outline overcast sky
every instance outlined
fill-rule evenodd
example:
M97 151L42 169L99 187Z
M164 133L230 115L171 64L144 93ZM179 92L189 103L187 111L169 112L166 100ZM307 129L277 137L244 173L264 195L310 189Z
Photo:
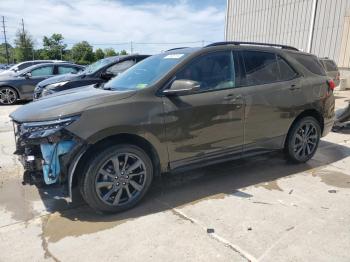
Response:
M33 37L37 48L42 46L42 39L44 35L49 36L53 33L62 33L68 46L85 39L97 48L113 47L117 50L125 49L130 52L130 41L134 42L133 48L135 52L148 53L154 53L178 46L201 46L203 40L207 42L220 41L224 40L224 28L226 0L181 0L175 1L159 0L49 0L0 0L0 15L5 17L9 41L12 45L14 36L20 25L21 18L24 18L25 28ZM163 44L150 44L153 43L174 43L169 45ZM3 42L4 38L1 34L0 41Z

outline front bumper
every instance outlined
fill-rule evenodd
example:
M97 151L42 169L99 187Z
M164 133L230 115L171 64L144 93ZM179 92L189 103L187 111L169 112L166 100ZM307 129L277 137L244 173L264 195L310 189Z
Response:
M28 182L28 174L31 179L30 184L44 185L42 184L51 185L56 184L67 185L69 167L74 164L71 160L79 153L80 149L84 147L85 143L83 140L63 128L56 132L45 137L35 138L29 138L28 133L24 134L21 130L21 123L13 121L16 146L16 151L13 153L17 155L25 170L23 181L24 183Z

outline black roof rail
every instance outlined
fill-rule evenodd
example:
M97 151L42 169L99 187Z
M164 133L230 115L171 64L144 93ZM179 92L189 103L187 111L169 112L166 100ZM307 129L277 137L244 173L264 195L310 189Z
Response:
M231 41L226 41L222 42L217 42L210 44L204 47L218 46L225 45L230 45L228 44L235 45L250 45L263 46L278 47L282 49L287 49L296 51L300 51L296 48L291 46L278 44L263 43L257 42L249 42Z
M173 48L165 51L165 52L170 51L181 49L187 48L189 47L176 47L178 48Z

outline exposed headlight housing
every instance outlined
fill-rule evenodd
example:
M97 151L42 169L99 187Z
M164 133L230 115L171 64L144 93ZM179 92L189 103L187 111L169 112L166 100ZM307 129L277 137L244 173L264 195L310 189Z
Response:
M34 122L23 123L21 126L21 133L24 137L32 139L33 138L41 138L49 136L55 133L63 128L68 126L74 122L79 119L79 116L71 116L73 117L62 118L55 120L46 121Z

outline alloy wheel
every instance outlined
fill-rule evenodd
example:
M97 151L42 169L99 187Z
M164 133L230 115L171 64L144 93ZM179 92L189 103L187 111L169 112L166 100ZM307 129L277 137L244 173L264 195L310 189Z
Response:
M311 122L304 122L299 128L296 133L294 137L294 146L293 146L295 157L301 160L304 159L313 154L317 147L319 137L316 126Z
M134 154L128 153L120 153L110 158L101 165L95 180L95 189L100 199L106 204L114 206L120 206L129 203L139 195L145 186L146 178L146 167L141 158Z
M15 91L13 89L9 88L4 88L0 90L0 102L1 104L5 104L9 105L15 103L17 99L17 95Z

